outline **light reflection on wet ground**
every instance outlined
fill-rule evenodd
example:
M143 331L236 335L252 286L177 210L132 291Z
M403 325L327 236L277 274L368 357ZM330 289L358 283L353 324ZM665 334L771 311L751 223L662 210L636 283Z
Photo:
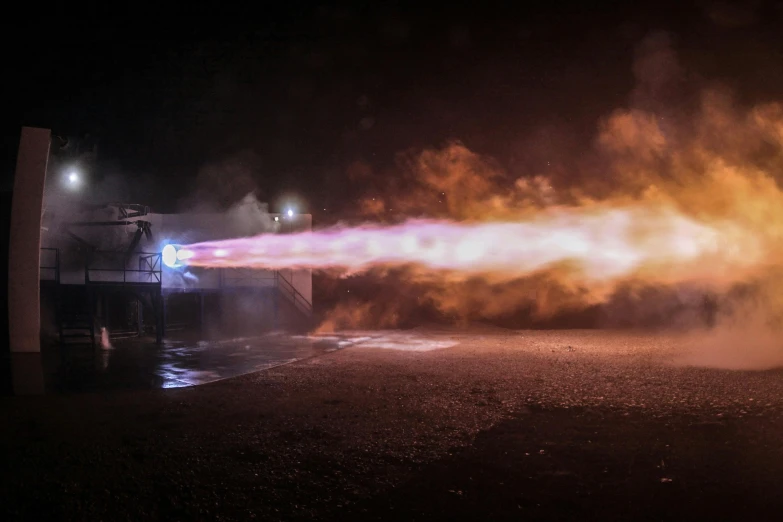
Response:
M715 343L702 334L589 331L516 331L497 329L469 330L418 328L413 330L365 331L342 332L338 334L303 335L271 334L254 337L204 341L197 338L168 340L161 346L138 340L117 340L115 348L104 352L87 346L66 348L44 358L47 390L69 392L94 390L172 388L203 384L267 369L349 347L359 350L422 352L449 349L465 342L472 344L480 342L483 348L508 352L521 351L558 360L573 360L588 356L609 357L618 361L644 356L652 364L748 369L780 368L783 360L778 339L750 359L750 345L738 350L739 343ZM736 354L744 359L740 365L725 354Z
M101 350L86 346L70 346L47 358L47 388L52 391L78 391L116 389L173 388L202 384L266 369L330 352L351 345L353 341L339 337L325 338L271 334L257 337L209 341L166 340L162 346L139 340L118 340L111 350Z
M420 352L449 348L458 345L459 341L457 336L448 336L438 332L428 332L417 329L408 331L353 331L330 336L324 335L316 338L337 343L338 347L355 346L365 349L381 349Z
M169 339L161 346L149 341L130 339L115 341L112 350L95 349L89 346L69 346L58 349L44 358L47 391L62 392L100 390L174 388L203 384L258 371L320 355L351 346L367 349L388 349L420 352L448 348L458 344L454 339L440 335L428 335L422 332L380 331L367 332L356 331L337 334L311 335L290 335L278 333L252 337L219 340Z

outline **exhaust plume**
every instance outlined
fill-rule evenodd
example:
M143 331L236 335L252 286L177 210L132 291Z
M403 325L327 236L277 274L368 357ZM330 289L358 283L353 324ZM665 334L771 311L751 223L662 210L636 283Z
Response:
M654 35L639 45L634 71L637 81L629 107L614 111L600 120L590 149L573 154L574 147L546 146L553 156L531 171L507 171L498 160L481 155L455 140L442 147L399 154L393 172L377 174L368 165L354 166L357 176L374 187L359 204L362 216L375 224L345 225L301 234L271 235L183 246L183 263L200 266L307 267L367 282L362 273L387 282L401 298L384 294L384 306L357 306L350 314L339 308L333 324L357 327L372 326L375 313L385 325L412 317L411 306L428 307L460 321L505 317L518 311L540 318L602 305L602 324L631 325L640 318L666 325L691 323L706 315L725 326L726 319L753 305L755 324L779 324L783 306L781 288L783 251L783 104L771 102L742 108L724 88L684 89L694 83L679 64L666 35Z
M601 122L594 155L603 167L603 175L578 176L583 182L570 186L564 179L539 175L508 182L509 176L494 160L483 158L456 141L443 148L403 155L405 187L398 182L378 196L365 198L364 208L383 221L383 209L394 209L394 215L427 216L388 224L345 225L302 234L261 236L183 246L181 261L194 266L274 268L304 267L338 272L343 276L405 268L405 277L394 284L427 284L418 288L423 300L448 313L468 317L478 308L482 317L493 317L489 310L507 313L509 307L531 307L531 292L537 295L532 304L534 313L545 314L612 301L614 297L654 287L673 288L671 295L683 294L674 287L686 285L690 292L728 292L734 285L747 284L769 287L777 276L783 251L783 196L775 174L783 171L783 105L770 103L741 112L722 91L705 92L696 116L682 123L668 122L654 113L633 109L616 112ZM477 296L483 296L486 306L476 306ZM486 284L476 289L477 279Z
M251 238L193 244L181 249L178 257L190 266L219 267L342 269L353 274L378 266L413 265L422 269L448 272L452 279L480 275L500 280L511 280L556 267L584 282L597 285L635 276L663 283L687 280L724 278L730 281L741 278L751 269L758 267L768 255L759 236L745 234L731 222L701 223L670 210L627 207L623 208L559 208L522 222L460 223L449 221L415 220L392 226L371 226L349 227L287 235L263 235Z

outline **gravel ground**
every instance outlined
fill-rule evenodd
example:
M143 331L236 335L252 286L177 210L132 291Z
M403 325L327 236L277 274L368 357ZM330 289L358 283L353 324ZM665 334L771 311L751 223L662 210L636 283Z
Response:
M677 365L694 347L693 339L678 335L598 331L512 332L485 330L468 333L442 330L389 333L384 343L373 341L294 364L202 386L184 389L1 399L3 422L0 432L2 460L0 517L4 520L462 520L488 519L579 520L779 519L782 506L777 479L783 471L783 372L718 370ZM432 342L451 347L426 351Z

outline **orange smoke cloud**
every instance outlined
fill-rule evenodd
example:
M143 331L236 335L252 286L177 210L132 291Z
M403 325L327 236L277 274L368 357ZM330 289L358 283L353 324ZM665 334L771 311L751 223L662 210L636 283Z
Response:
M649 40L634 70L640 85L633 91L634 107L614 111L599 122L592 149L570 169L558 164L544 172L508 172L499 162L453 141L443 147L399 154L394 172L376 176L367 164L352 165L349 174L357 183L370 182L376 189L360 202L362 215L377 224L341 228L297 236L265 236L253 242L196 245L190 263L211 266L303 266L339 270L344 277L366 272L387 283L382 299L377 285L364 300L336 308L326 321L327 328L385 326L406 321L426 308L458 321L504 317L520 312L539 319L602 305L612 324L652 315L665 322L683 310L694 311L709 301L722 314L737 314L737 308L749 303L759 315L776 322L783 310L783 192L780 187L783 170L783 103L769 103L747 108L736 105L729 94L719 89L704 90L696 109L669 111L659 97L672 97L682 74L666 38ZM233 254L210 257L216 249Z
M629 212L635 230L627 244L631 250L655 233L674 242L666 245L650 242L646 248L663 258L606 281L591 281L576 265L558 262L528 274L503 278L491 270L477 278L464 276L459 284L451 274L411 268L395 285L413 284L425 301L450 317L482 319L503 316L522 309L538 317L605 303L608 313L620 316L642 300L661 317L668 317L663 309L699 308L707 297L718 302L719 315L732 313L751 297L732 291L739 286L753 286L752 307L760 314L779 322L783 305L783 195L780 184L783 173L783 104L769 103L745 109L736 106L725 91L704 91L697 112L675 117L638 109L618 110L600 122L588 172L558 174L548 177L532 173L516 179L491 159L478 155L457 141L438 149L400 155L397 181L366 198L362 204L367 216L383 218L391 214L445 218L460 222L511 222L536 223L546 228L552 212L565 211L573 220L554 226L550 233L594 226L596 233L617 238L611 222L618 212ZM707 255L690 257L684 253L703 248L705 243L722 246ZM372 317L359 315L342 322L365 326L373 324ZM612 305L612 301L627 303L624 307ZM521 236L507 241L526 241Z

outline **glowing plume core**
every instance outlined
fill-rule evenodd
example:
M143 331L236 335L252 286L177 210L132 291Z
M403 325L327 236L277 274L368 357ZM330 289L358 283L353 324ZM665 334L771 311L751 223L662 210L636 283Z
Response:
M415 220L392 226L367 225L356 227L342 227L287 235L269 234L246 238L198 243L184 246L177 252L177 259L186 265L206 267L241 267L265 269L301 268L324 269L336 268L356 273L377 266L416 265L425 269L473 274L493 274L500 277L515 278L553 267L566 266L588 280L610 280L643 273L669 279L681 279L705 276L705 261L713 271L738 270L755 265L763 255L759 242L727 225L710 225L698 222L672 211L655 211L634 208L597 211L563 210L521 222L459 223L449 221Z

